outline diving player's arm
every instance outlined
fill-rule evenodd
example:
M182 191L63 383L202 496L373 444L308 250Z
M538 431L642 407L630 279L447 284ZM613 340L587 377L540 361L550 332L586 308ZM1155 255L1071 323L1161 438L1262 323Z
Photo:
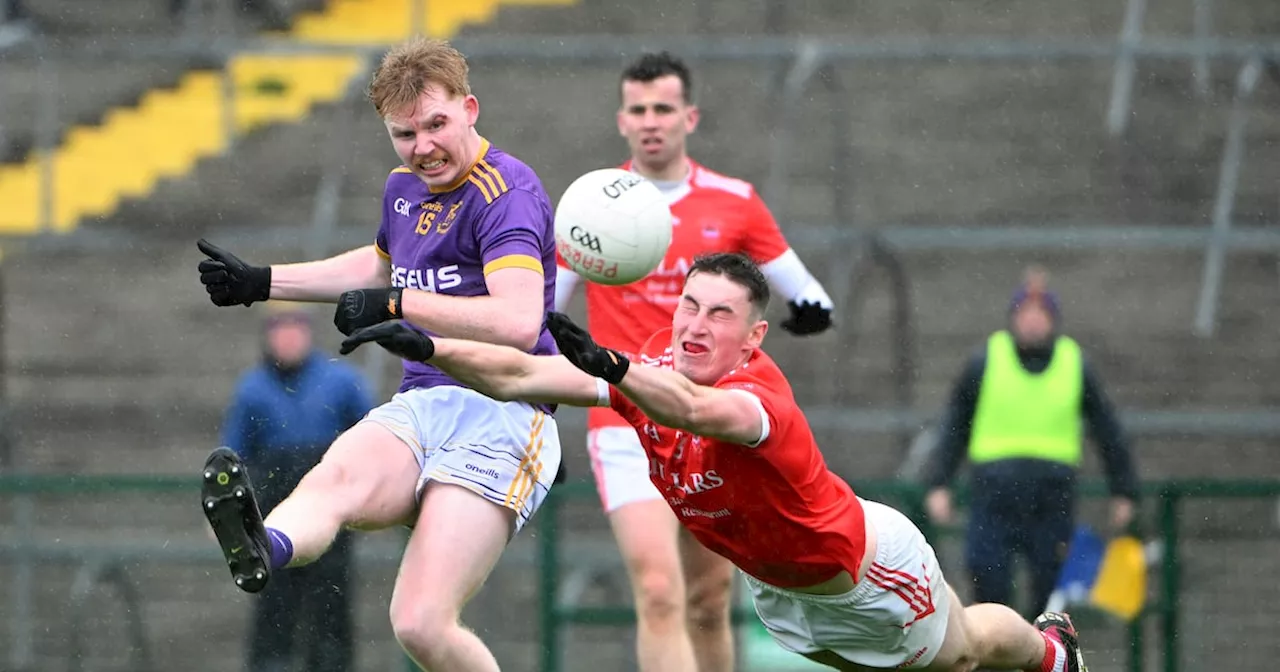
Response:
M533 348L541 332L544 306L544 279L540 270L534 271L528 266L541 263L530 257L522 257L529 261L520 266L511 266L488 272L485 277L488 296L463 297L406 289L402 297L404 319L419 327L448 338L457 338L509 346L526 352Z
M658 424L708 438L750 446L758 446L768 435L768 417L759 398L752 393L739 389L724 389L696 384L678 372L649 366L629 366L625 375L615 387L647 416Z
M602 381L579 370L562 356L536 356L509 347L460 339L434 338L434 355L427 360L434 366L476 391L501 401L523 401L533 403L551 403L585 407L608 404L608 386Z
M678 372L655 367L636 365L620 353L601 346L583 329L562 313L553 312L548 315L547 325L565 359L583 372L610 383L649 419L664 426L723 441L755 447L768 438L771 424L763 402L755 392L743 388L757 386L746 381L725 383L739 386L732 388L697 385Z
M275 265L271 266L271 283L270 298L275 299L299 301L335 302L342 293L352 289L390 286L391 280L389 260L372 244L322 260L299 263Z

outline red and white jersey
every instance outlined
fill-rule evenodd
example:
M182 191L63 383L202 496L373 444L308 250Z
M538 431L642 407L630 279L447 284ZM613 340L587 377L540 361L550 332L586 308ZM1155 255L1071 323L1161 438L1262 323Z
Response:
M830 472L784 375L768 355L757 349L747 361L715 384L717 388L747 392L759 400L764 426L762 440L753 447L692 435L655 424L616 388L610 388L609 405L636 429L650 462L650 477L682 523L704 546L728 559L746 573L777 588L793 588L817 585L844 570L856 578L865 548L864 512L848 483ZM669 327L653 335L640 354L641 365L672 368Z
M587 328L598 343L625 353L636 353L648 337L657 330L670 326L690 264L698 255L715 252L737 252L745 254L761 265L776 260L790 250L772 214L749 182L716 173L690 160L690 172L683 184L668 192L673 222L672 240L663 262L644 279L628 285L616 286L586 283ZM594 408L588 411L588 429L627 424L607 408ZM559 266L568 268L563 259L558 257ZM630 160L620 167L630 170Z

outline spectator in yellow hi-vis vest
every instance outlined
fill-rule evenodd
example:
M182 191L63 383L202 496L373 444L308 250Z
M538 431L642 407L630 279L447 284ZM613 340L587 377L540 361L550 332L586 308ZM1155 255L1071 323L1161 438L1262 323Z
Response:
M926 475L926 509L932 521L944 525L952 520L952 501L949 485L963 460L970 462L971 505L965 558L974 584L974 601L1012 605L1011 559L1016 552L1026 559L1031 575L1031 600L1024 613L1043 611L1059 575L1074 528L1075 479L1081 461L1084 425L1099 447L1111 494L1111 524L1118 530L1127 527L1133 517L1137 486L1129 444L1097 377L1074 340L1059 332L1059 300L1048 289L1044 271L1032 268L1010 304L1008 329L991 334L984 348L969 363L954 387L936 455Z

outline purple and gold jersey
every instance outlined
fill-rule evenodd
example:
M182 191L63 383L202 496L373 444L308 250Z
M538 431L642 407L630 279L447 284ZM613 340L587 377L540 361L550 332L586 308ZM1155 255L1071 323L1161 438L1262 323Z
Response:
M552 204L535 172L527 165L482 139L478 158L456 182L445 187L430 188L406 167L394 169L386 180L381 224L376 239L376 249L391 265L392 286L458 296L487 296L486 275L501 269L515 267L530 269L542 274L544 312L553 310L556 267ZM463 385L429 364L405 361L401 391L444 385ZM554 340L544 326L532 354L555 354Z

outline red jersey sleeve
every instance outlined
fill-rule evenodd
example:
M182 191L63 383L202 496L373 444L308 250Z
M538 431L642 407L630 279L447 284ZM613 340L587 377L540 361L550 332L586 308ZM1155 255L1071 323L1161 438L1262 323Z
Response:
M773 215L759 195L753 190L744 207L744 229L742 233L741 251L761 265L776 259L790 248Z
M758 401L762 414L763 428L762 437L753 447L765 446L771 438L784 436L794 418L794 404L787 395L778 393L765 381L755 376L739 374L731 374L717 383L715 387L719 389L741 391L750 394Z

